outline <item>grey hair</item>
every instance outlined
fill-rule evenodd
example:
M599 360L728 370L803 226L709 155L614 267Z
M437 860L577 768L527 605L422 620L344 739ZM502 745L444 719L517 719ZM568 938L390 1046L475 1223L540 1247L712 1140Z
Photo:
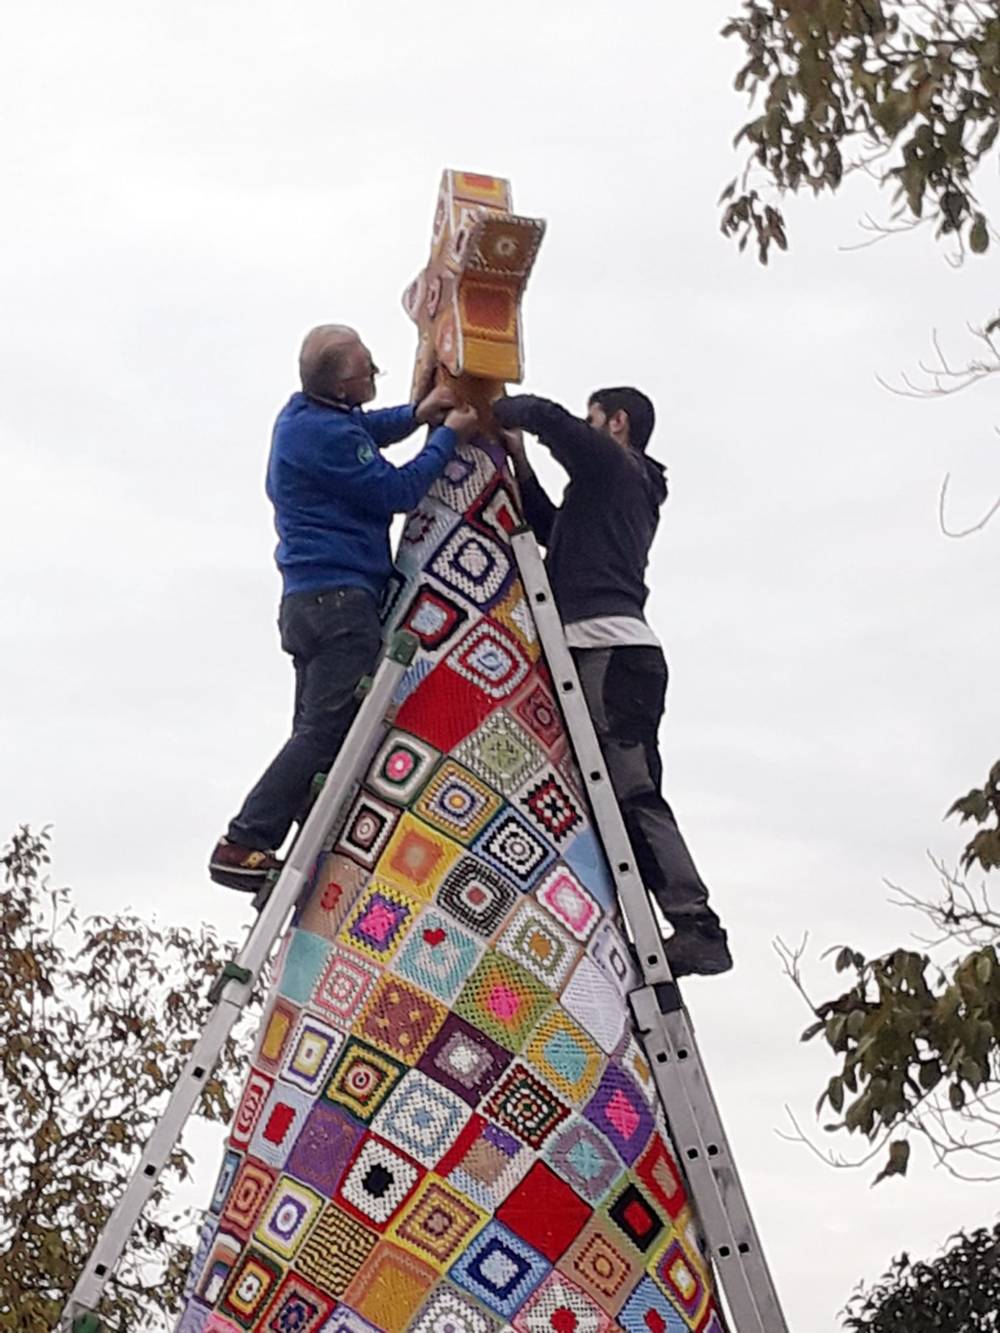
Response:
M306 336L302 344L299 357L299 368L302 387L305 392L332 396L344 370L346 350L359 339L357 332L349 326L337 324L325 324L313 328Z

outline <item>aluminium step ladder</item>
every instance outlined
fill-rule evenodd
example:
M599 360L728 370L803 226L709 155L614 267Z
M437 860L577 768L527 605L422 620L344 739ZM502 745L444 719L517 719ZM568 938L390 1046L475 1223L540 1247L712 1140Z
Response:
M709 1254L730 1313L734 1333L789 1333L787 1326L682 998L665 956L662 935L648 894L636 867L634 855L554 601L539 548L530 529L520 529L512 538L514 553L617 892L623 915L634 945L645 985L630 994L630 1003L708 1245Z
M403 674L414 659L419 643L415 636L403 630L395 635L367 687L358 714L276 881L264 887L254 903L261 909L238 956L225 964L209 995L215 1005L196 1045L182 1071L127 1188L109 1218L60 1318L59 1333L109 1333L98 1312L101 1296L137 1222L195 1106L227 1038L251 996L255 984L332 833L336 832L375 750L391 724L394 697Z

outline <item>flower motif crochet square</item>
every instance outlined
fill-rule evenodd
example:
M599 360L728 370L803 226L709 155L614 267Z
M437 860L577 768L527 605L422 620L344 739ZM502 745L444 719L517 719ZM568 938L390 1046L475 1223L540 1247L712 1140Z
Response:
M335 1301L293 1272L286 1275L265 1316L261 1327L264 1333L319 1333L335 1306Z
M689 1333L689 1326L652 1280L648 1277L643 1277L617 1316L618 1325L628 1333ZM721 1326L712 1327L708 1324L703 1333L723 1333Z
M608 1333L617 1327L598 1305L561 1273L554 1271L537 1289L513 1321L513 1326L517 1333L563 1333L566 1329L576 1333ZM655 1333L655 1326L650 1326L641 1333Z

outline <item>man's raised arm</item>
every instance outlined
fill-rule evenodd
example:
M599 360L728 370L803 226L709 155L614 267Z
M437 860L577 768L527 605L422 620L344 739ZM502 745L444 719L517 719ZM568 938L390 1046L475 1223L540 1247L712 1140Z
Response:
M493 408L495 418L502 427L524 429L537 436L570 475L614 463L620 458L620 448L610 438L553 401L532 395L516 395L500 399Z

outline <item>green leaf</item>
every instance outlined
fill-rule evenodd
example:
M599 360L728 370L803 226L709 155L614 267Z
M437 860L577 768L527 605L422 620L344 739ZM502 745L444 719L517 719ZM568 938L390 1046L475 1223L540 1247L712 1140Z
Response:
M910 1143L905 1140L895 1140L889 1146L887 1163L873 1181L873 1185L891 1176L906 1176L910 1157Z
M969 235L969 246L973 253L980 254L985 253L989 246L990 240L988 228L985 216L981 213L976 213Z

